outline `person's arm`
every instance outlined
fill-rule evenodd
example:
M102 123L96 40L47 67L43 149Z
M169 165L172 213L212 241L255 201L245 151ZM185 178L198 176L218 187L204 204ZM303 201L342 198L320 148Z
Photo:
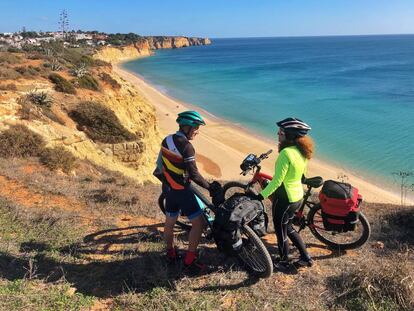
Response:
M189 174L189 178L193 181L198 185L204 188L209 190L210 186L210 185L199 172L196 164L195 157L195 152L194 148L191 143L188 143L183 151L183 157L186 170Z
M272 179L269 183L260 193L260 195L264 198L266 198L270 196L276 189L280 187L287 173L289 166L290 163L288 158L285 152L281 152L278 157L275 164L275 170L274 175Z

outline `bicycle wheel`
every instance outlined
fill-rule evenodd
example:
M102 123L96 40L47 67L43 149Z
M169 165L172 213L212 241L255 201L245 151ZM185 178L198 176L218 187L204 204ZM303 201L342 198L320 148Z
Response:
M185 230L190 230L192 226L191 225L191 224L186 217L179 216L177 221L176 224L176 225ZM162 192L158 200L158 204L160 208L164 215L165 215L165 194L163 193Z
M328 231L324 229L322 217L320 203L310 209L308 216L308 225L312 234L320 241L330 247L336 249L340 249L344 250L349 249L354 249L360 247L366 243L369 238L371 233L371 229L368 221L364 214L360 213L359 216L359 220L354 231L342 232L332 231Z
M225 184L224 184L223 188L223 192L225 200L226 200L236 193L244 193L246 192L247 184L245 184L241 182L232 181Z
M270 255L267 249L261 240L248 225L244 225L241 229L242 238L243 244L242 248L237 252L237 258L241 261L243 265L248 271L257 275L266 278L272 275L273 269L273 263Z

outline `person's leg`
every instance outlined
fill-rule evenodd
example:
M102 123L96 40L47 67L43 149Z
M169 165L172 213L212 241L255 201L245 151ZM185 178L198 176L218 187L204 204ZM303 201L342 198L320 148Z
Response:
M166 218L164 228L164 239L166 244L167 250L167 257L171 258L175 258L177 255L174 246L174 226L179 215L179 211L177 203L177 194L173 191L167 192L165 210Z
M166 217L164 228L164 239L166 243L167 249L168 250L173 249L174 247L174 238L173 229L176 222L178 216L173 217L167 216Z
M204 219L203 212L197 200L195 195L189 187L184 193L185 195L181 204L181 210L183 214L187 216L191 223L192 227L189 233L189 243L187 252L184 261L185 265L190 265L194 262L197 257L196 252L198 246L201 239L201 236L204 229L205 223Z
M188 250L185 257L184 262L187 265L189 265L193 263L193 262L197 257L196 251L198 246L201 239L202 231L203 233L205 223L204 219L202 215L199 215L194 218L190 220L192 225L192 227L189 234L189 241Z
M289 247L287 235L287 229L285 213L288 206L287 206L285 201L279 198L275 198L272 205L273 219L274 226L277 239L279 255L281 261L285 261L288 259Z
M289 217L289 221L287 225L287 233L294 246L299 250L300 254L300 260L305 261L307 266L308 266L312 265L310 256L306 249L306 247L302 239L297 231L293 228L292 223L294 215L294 214L300 206L300 202L295 202L290 205L288 212Z

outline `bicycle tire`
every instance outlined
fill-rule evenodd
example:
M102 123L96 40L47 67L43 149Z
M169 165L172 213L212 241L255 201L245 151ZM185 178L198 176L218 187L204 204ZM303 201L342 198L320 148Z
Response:
M308 225L312 234L320 241L325 244L329 247L334 249L343 250L355 249L360 247L364 245L368 240L371 234L371 228L369 223L365 215L361 211L359 214L359 222L362 227L362 233L360 237L354 241L347 243L341 243L330 240L322 235L317 229L322 229L319 231L331 232L331 236L338 235L344 235L350 232L343 233L339 232L335 233L331 231L327 231L320 228L316 225L315 216L321 209L321 204L317 204L309 210L307 219Z
M165 216L165 194L163 193L162 192L158 199L158 203L159 207ZM184 230L191 230L192 225L190 224L185 223L181 221L177 220L175 224Z
M240 188L240 193L245 193L245 191L247 186L248 185L241 182L233 181L232 181L223 185L223 194L225 199L227 199L234 193L229 193L231 194L227 196L229 197L226 197L226 193L228 193L229 189L232 188Z
M256 234L248 225L244 225L241 229L242 234L246 235L247 239L243 239L243 246L236 254L237 257L247 271L257 276L264 278L270 277L273 272L273 263L270 255L268 250L261 239Z

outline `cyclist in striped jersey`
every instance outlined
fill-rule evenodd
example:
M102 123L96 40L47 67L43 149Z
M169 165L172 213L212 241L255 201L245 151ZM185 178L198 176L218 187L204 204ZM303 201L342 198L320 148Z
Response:
M204 219L202 215L202 211L196 197L189 186L191 181L208 190L212 196L221 192L221 185L217 182L208 183L199 172L196 164L195 149L189 140L193 140L198 133L200 125L205 125L205 122L199 113L195 111L186 111L179 114L176 121L179 125L179 130L175 133L168 136L162 141L161 150L157 162L157 167L155 175L163 181L163 189L166 193L166 220L164 230L164 236L167 246L167 258L171 261L177 260L177 254L174 244L173 228L180 213L188 218L192 224L192 228L189 234L189 245L184 260L184 265L185 269L192 273L201 273L205 270L206 266L199 261L196 254L196 250L198 246L204 226Z

